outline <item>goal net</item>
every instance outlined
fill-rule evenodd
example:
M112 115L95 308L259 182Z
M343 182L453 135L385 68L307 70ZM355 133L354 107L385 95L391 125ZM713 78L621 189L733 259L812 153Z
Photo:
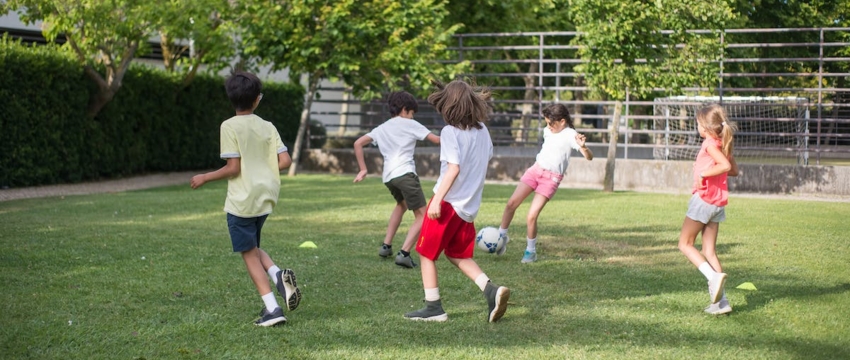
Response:
M808 160L808 99L800 97L758 97L723 96L722 104L729 118L737 127L734 139L734 152L737 162L762 163L789 163L806 164ZM721 102L718 96L674 96L654 99L653 108L654 115L653 126L655 132L653 155L655 159L674 160L694 160L702 142L698 132L695 115L699 108L706 105Z

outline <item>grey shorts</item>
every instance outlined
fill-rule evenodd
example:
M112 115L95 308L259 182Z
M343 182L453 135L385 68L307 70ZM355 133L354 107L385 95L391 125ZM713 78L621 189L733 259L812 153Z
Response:
M725 213L725 207L712 205L702 200L698 194L693 194L689 202L686 216L691 219L707 225L710 222L715 222L719 223L725 221L726 218Z
M250 218L243 218L227 213L227 219L228 227L234 252L244 252L260 246L261 231L264 223L268 215Z
M415 210L426 206L427 205L423 191L421 187L420 181L417 175L413 173L408 173L390 180L385 184L398 204L405 200L408 210Z

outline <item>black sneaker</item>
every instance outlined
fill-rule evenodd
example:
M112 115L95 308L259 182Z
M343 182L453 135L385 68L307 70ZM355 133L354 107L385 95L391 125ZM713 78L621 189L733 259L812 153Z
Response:
M288 312L296 309L300 303L302 295L300 289L297 288L294 272L290 269L285 269L280 271L276 274L277 280L276 286L280 296L284 299Z
M264 307L260 313L260 318L255 321L255 325L265 327L274 326L278 324L285 324L287 320L285 317L281 308L277 307L271 313L266 309Z
M489 308L488 317L488 322L495 322L501 318L506 311L509 297L510 297L510 291L507 287L495 285L488 281L485 287L484 294L487 299Z
M386 258L387 257L391 255L392 255L392 245L382 244L380 249L379 250L379 256Z
M413 268L417 266L417 264L415 263L410 255L405 256L401 251L399 251L395 258L395 264L402 267L409 268Z
M441 305L441 300L434 301L425 301L426 306L424 308L411 312L404 314L404 317L411 320L428 321L435 321L442 322L448 319L447 315L443 309Z

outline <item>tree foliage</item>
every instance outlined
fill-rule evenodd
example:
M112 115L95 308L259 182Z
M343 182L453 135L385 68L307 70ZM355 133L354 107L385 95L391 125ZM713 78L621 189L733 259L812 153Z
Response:
M262 58L276 70L288 68L291 74L303 74L307 76L307 97L297 139L295 144L290 175L295 174L312 101L321 79L342 80L358 96L366 99L376 97L389 90L405 88L418 92L429 88L429 80L434 77L442 78L451 77L457 72L457 67L443 66L435 62L444 51L448 40L458 27L444 25L443 21L447 14L443 2L438 0L415 1L411 0L311 0L307 1L243 1L245 35L244 44L246 53Z
M674 92L685 86L712 86L718 72L717 61L722 53L718 35L735 17L733 10L725 0L634 1L630 0L570 0L571 15L580 34L574 42L581 47L580 54L585 62L581 68L588 76L588 84L616 99L624 99L627 87L632 95L646 96L659 87ZM710 33L696 33L689 30L708 29Z

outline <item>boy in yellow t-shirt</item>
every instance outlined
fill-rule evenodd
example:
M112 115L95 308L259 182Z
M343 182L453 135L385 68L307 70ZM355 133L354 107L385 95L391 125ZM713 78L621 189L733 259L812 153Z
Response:
M195 189L210 181L228 178L228 187L224 210L227 214L227 221L234 252L240 252L249 274L265 304L264 308L255 324L259 326L273 326L287 321L270 287L266 274L272 279L288 310L294 310L300 302L301 292L297 287L294 273L289 269L282 270L276 266L268 254L259 248L262 228L267 217L272 211L277 202L280 188L280 171L290 166L292 161L274 125L253 113L262 98L262 84L256 75L244 72L236 72L225 81L226 92L236 111L236 116L224 121L220 127L221 157L228 162L218 170L194 176L191 180L191 187Z

